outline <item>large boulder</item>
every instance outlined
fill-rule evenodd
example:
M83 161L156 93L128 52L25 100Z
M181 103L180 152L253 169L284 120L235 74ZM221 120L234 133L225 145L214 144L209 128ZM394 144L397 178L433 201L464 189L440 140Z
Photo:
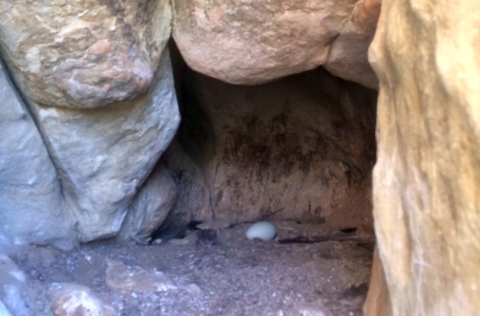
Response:
M75 235L73 231L74 218L64 210L64 205L61 196L61 188L57 173L45 147L41 136L27 108L7 77L6 70L0 62L0 206L0 240L4 239L17 244L31 243L42 244L53 244L60 248L67 249L72 247L75 243Z
M133 198L174 136L180 120L168 52L164 52L160 67L157 72L155 81L147 93L131 101L124 101L96 109L80 110L44 107L32 102L32 108L39 126L42 130L51 156L59 173L67 206L77 219L80 240L85 242L99 238L113 237L118 232Z
M169 0L131 2L126 0L110 1L79 0L67 1L23 1L0 0L0 47L8 63L17 76L19 85L26 97L39 105L76 108L89 108L107 105L113 102L131 99L145 92L154 80L154 74L158 67L161 54L170 35L171 17L171 9Z
M455 2L441 1L434 4L427 1L385 0L382 5L382 11L376 35L370 50L370 60L380 80L380 91L378 105L378 160L374 172L374 212L379 249L391 298L393 315L429 315L433 316L460 315L478 315L480 308L480 185L480 28L479 22L480 2L473 0Z
M46 215L45 220L52 219L49 227L44 225L44 217L36 221L36 226L28 226L25 219L24 231L41 232L59 226L55 233L46 234L45 240L62 234L73 225L80 240L84 242L113 236L118 233L133 199L142 190L147 190L150 182L143 184L175 134L180 120L169 56L164 49L170 35L171 9L168 0L131 3L127 1L70 1L61 3L44 1L14 1L0 0L0 50L31 113L38 129L35 141L37 146L47 146L41 153L47 160L41 170L35 165L36 170L20 179L29 185L36 174L39 183L48 182L42 189L48 193L38 205ZM26 190L7 203L8 213L4 226L11 227L17 215L15 206L29 203L16 201L26 194ZM18 111L6 120L32 125L27 115ZM22 171L18 165L28 155L25 147L16 159L10 151L8 158L18 161L16 169ZM11 234L17 235L19 228L11 229ZM21 167L28 170L28 163ZM25 18L25 12L32 18ZM148 198L151 194L142 194Z
M378 15L378 0L348 0L303 0L273 1L223 0L212 1L202 0L174 0L173 5L174 19L173 36L183 56L190 67L199 72L226 82L240 84L261 84L288 75L312 69L324 64L336 74L346 79L358 82L369 87L377 87L377 80L367 61L367 49L373 35Z

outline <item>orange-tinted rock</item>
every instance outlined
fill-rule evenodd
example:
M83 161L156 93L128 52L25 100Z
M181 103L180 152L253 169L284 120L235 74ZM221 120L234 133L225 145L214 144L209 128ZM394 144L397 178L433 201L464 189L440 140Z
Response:
M339 35L332 44L330 53L327 61L324 66L328 71L335 75L344 79L356 82L373 89L378 89L378 80L371 67L368 61L368 48L373 38L375 31L378 18L380 12L381 0L362 0L357 3L352 13L352 17L346 24Z
M379 249L391 298L393 315L426 315L437 316L456 315L469 316L478 315L480 308L480 90L480 26L479 22L480 2L473 0L454 2L442 1L434 3L427 1L384 0L376 35L370 50L370 59L380 81L377 128L378 160L374 172L374 212Z
M383 269L378 252L378 249L375 249L374 254L372 269L371 280L370 280L368 296L365 302L363 307L364 311L364 316L391 316L391 304L388 290Z
M335 74L371 87L376 87L375 75L368 65L367 56L367 48L373 35L377 14L371 1L361 1L356 6L356 0L301 0L276 1L228 0L208 1L202 0L175 0L174 5L174 21L173 36L185 60L194 70L229 83L244 84L258 84L273 80L284 76L309 70L326 63Z

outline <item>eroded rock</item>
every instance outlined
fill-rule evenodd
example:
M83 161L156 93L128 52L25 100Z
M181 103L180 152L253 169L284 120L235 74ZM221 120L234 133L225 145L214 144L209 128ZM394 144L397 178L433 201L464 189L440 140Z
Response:
M161 65L156 74L155 82L147 93L132 101L126 101L97 109L81 110L47 107L32 103L33 111L42 130L51 156L59 173L67 205L78 221L77 227L81 241L87 242L99 238L111 237L118 233L133 198L174 136L180 120L174 88L169 56L166 51L162 57Z
M434 5L424 1L400 1L384 0L377 31L370 50L370 60L380 80L377 129L378 159L374 172L374 212L379 250L391 299L393 315L429 315L433 316L462 315L478 315L480 308L480 189L480 61L478 53L480 49L478 16L480 12L480 2L471 0L455 3L439 2Z
M372 272L369 287L367 299L364 303L363 307L363 311L365 316L376 316L380 315L384 316L388 316L392 315L392 309L390 299L389 291L386 283L385 276L378 252L378 249L375 249L372 267Z
M65 210L61 194L61 189L57 173L46 149L41 136L27 108L7 78L6 70L0 62L0 197L0 235L4 235L9 241L18 244L32 243L41 244L52 244L63 249L69 249L74 246L76 237L73 231L74 218Z
M154 75L159 65L161 54L170 35L171 15L170 3L166 0L131 2L123 0L113 1L34 1L36 2L1 0L0 5L0 14L2 18L0 25L0 47L6 59L17 77L20 88L27 98L40 105L73 108L89 108L109 105L113 102L133 99L147 90L154 80ZM24 18L27 11L29 18Z
M267 1L235 0L208 1L202 0L175 0L173 4L174 19L173 36L184 58L191 68L199 72L226 82L238 84L259 84L288 75L305 71L327 63L330 69L342 77L371 87L376 85L375 76L368 65L366 52L374 31L370 25L374 25L378 17L369 10L360 10L361 7L368 7L367 1L362 0L356 7L356 0L326 1L309 0ZM340 44L334 44L338 39Z

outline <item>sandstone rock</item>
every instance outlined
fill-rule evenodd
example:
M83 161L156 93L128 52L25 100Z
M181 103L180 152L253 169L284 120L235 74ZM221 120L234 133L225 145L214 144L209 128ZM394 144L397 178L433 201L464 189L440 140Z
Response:
M133 197L174 135L179 119L169 57L163 51L170 34L171 10L168 0L132 4L127 1L106 2L101 4L94 1L70 1L36 2L0 0L0 48L18 85L34 116L48 150L41 153L28 174L24 171L8 181L27 183L16 189L17 195L1 206L10 210L1 215L7 219L6 233L39 243L74 233L71 228L76 220L80 241L86 241L113 236L118 232ZM35 226L15 221L17 217L25 214L26 210L44 212L41 217L32 216ZM44 193L37 203L30 198L22 200L21 194L38 194ZM21 162L18 158L34 156L36 152L29 153L24 147L22 154L9 158ZM33 146L43 146L39 134L36 140L30 141L32 150L41 151ZM7 118L10 122L23 120L25 114L17 110L16 117ZM27 189L38 181L37 192ZM32 19L25 19L22 12L30 12ZM52 168L49 155L58 171ZM41 154L49 160L43 163ZM16 212L16 206L25 213ZM18 167L10 170L23 171ZM74 220L68 217L74 215Z
M344 79L359 83L367 87L374 89L378 89L378 80L368 61L368 48L373 38L380 11L381 0L360 0L355 6L351 18L345 25L338 36L332 44L328 58L324 66L329 72Z
M59 173L67 205L70 211L74 213L78 221L79 238L85 242L99 238L111 237L118 233L132 199L172 139L179 123L179 115L168 54L164 52L160 68L157 72L155 82L147 93L134 100L116 103L103 108L84 110L76 110L63 108L45 107L32 102L33 112L42 131L51 156Z
M329 61L329 68L352 80L358 80L363 84L373 85L372 72L368 66L366 55L366 50L374 30L366 26L375 21L375 14L360 15L368 18L358 22L350 21L356 0L327 1L309 0L267 1L233 0L210 1L202 0L175 0L173 4L174 19L173 36L184 58L191 68L204 74L230 83L243 84L255 84L264 83L288 75L312 69ZM339 35L341 43L332 51L335 55L329 58L332 44ZM351 38L356 40L350 47L344 43ZM358 7L368 7L363 0ZM361 14L353 14L354 18ZM360 12L370 12L368 9Z
M7 79L6 70L0 62L0 197L0 235L4 235L11 242L18 244L30 243L43 244L53 244L59 248L70 249L75 243L75 237L72 229L74 220L63 208L60 184L57 173L49 156L39 132L30 114L11 84Z
M388 290L383 269L378 252L378 249L375 249L373 263L372 268L372 272L367 299L364 304L363 308L364 316L388 316L392 315L391 308L391 304Z
M130 207L119 235L123 238L130 238L140 243L149 243L151 234L159 227L172 209L176 199L176 186L166 168L159 164L150 175L139 192L135 197Z
M478 53L480 49L478 16L480 12L480 1L445 2L401 1L384 0L377 31L370 50L370 60L380 80L380 92L378 104L378 160L374 172L374 212L379 250L392 303L392 315L433 315L437 316L456 315L478 315L480 308L480 162L480 61Z
M335 78L321 68L311 72L286 78L262 86L250 87L230 85L192 72L187 72L183 83L184 119L179 133L186 151L197 157L210 190L211 202L215 218L248 221L271 217L275 219L315 219L339 227L355 227L366 217L371 217L370 182L369 174L375 159L374 125L375 119L375 91Z
M154 74L158 67L161 54L170 35L171 9L168 0L133 2L124 0L114 1L60 1L20 1L0 0L0 48L16 76L22 92L26 94L27 98L40 105L75 108L90 108L108 105L115 101L129 100L145 92L154 80ZM24 16L28 11L28 19Z
M106 304L100 299L87 287L75 284L53 284L50 289L54 294L52 295L51 308L55 316L113 316L118 314L115 311L110 305Z

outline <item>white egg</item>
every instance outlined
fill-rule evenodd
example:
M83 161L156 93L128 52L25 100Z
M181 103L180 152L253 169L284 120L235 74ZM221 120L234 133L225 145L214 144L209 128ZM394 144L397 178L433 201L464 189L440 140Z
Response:
M271 223L266 221L261 221L263 222L258 222L251 225L246 232L246 235L247 239L252 240L256 238L266 241L268 241L274 239L276 235L276 230L275 226Z

